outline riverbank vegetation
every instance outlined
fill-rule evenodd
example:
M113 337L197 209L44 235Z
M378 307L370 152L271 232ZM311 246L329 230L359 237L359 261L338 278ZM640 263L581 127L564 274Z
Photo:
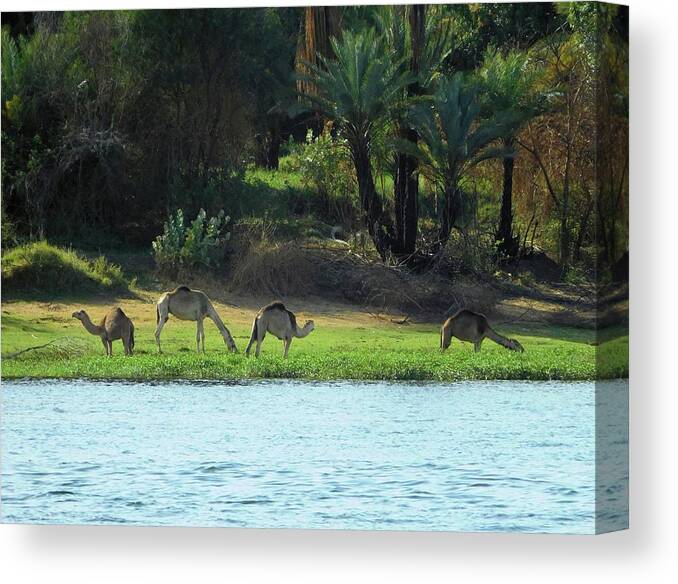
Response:
M579 379L625 375L629 367L615 357L596 367L596 327L614 330L611 354L626 346L628 263L628 11L596 2L500 4L2 13L2 214L3 356L55 340L54 344L3 361L3 376L228 377L274 376L438 379L483 378ZM217 354L217 338L206 357L185 353L195 332L182 329L176 354L157 357L150 346L156 297L180 283L204 289L223 306L225 322L233 322L242 347L255 310L275 297L296 305L320 326L309 338L294 343L289 361L268 353L260 362ZM76 300L96 312L100 302L119 303L138 324L138 354L131 360L99 358L61 306L75 306ZM518 356L487 344L479 356L458 347L447 355L436 354L438 325L460 307L482 312L524 342L526 354ZM353 319L323 322L323 302ZM379 330L392 335L370 346Z
M297 222L345 236L364 234L369 249L385 263L406 262L415 267L436 267L449 249L465 245L477 251L465 258L469 269L485 270L539 252L557 262L562 277L593 276L609 278L627 249L627 11L614 5L575 3L389 6L38 13L3 14L2 48L3 244L37 237L79 245L148 247L179 209L191 221L203 208L209 218L223 210L234 222L265 216L269 222Z
M221 336L209 320L205 324L207 354L195 353L195 324L171 319L163 330L163 355L157 355L154 336L155 324L154 306L148 299L125 300L122 306L135 324L135 353L133 357L124 357L121 342L114 342L114 358L105 358L99 340L86 333L70 315L73 310L84 308L93 318L104 314L108 303L100 300L95 304L16 302L3 307L2 331L3 345L2 378L41 377L119 379L229 379L271 377L315 379L375 379L452 381L464 379L555 379L580 380L628 376L628 368L624 360L629 337L616 338L608 343L609 353L604 361L596 362L597 349L595 332L569 327L533 325L498 326L499 330L519 339L527 351L521 354L512 352L485 340L481 353L474 353L472 345L455 341L445 354L439 353L439 326L434 323L398 324L359 312L348 312L345 306L310 301L297 314L300 319L313 318L317 328L310 336L293 341L288 360L282 359L282 342L270 337L265 340L260 359L242 355L249 338L253 311L243 304L237 306L214 303L232 333L241 353L228 355ZM50 344L54 344L13 356L26 348Z

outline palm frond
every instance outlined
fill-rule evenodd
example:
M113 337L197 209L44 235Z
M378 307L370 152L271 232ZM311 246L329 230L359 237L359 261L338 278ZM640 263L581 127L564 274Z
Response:
M429 174L438 177L441 182L448 183L457 181L463 170L490 158L510 155L510 149L493 147L497 140L507 137L515 125L515 114L511 112L501 112L489 119L482 119L478 84L458 73L450 77L442 78L438 84L430 103L422 103L413 107L408 120L418 131L421 141L415 149L409 148L408 152L418 158ZM404 143L398 146L406 150Z
M331 42L335 58L331 59L318 55L319 65L307 64L308 78L318 90L318 95L308 95L304 96L310 106L330 118L345 126L355 134L363 135L373 127L383 122L393 108L401 106L403 88L412 81L412 76L402 66L402 62L383 59L383 42L376 35L374 29L356 32L346 31L340 39L333 38Z

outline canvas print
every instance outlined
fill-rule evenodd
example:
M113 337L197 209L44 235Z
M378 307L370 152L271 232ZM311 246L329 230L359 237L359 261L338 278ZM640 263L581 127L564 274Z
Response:
M542 2L2 13L2 373L0 431L1 519L4 523L509 532L595 534L628 528L628 8L598 2Z

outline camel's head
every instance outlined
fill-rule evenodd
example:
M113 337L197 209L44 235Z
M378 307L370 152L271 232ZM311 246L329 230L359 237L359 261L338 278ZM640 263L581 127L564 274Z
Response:
M233 339L229 337L224 337L224 340L229 352L234 353L238 353L238 351L235 343Z
M303 329L304 328L309 333L315 329L314 321L310 320L305 322Z
M80 310L72 313L72 317L82 321L84 317L85 313L85 311L84 310Z
M524 348L523 347L518 341L514 339L510 339L508 348L514 351L522 353L524 352Z

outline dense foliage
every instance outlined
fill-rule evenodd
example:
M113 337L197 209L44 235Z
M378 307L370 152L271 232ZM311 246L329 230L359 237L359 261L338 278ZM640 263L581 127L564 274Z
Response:
M10 218L23 224L26 236L86 236L103 230L129 243L149 243L158 232L167 213L181 206L192 216L202 207L213 213L222 206L220 200L233 178L278 124L282 114L273 111L281 82L291 82L298 20L295 11L281 10L188 10L64 13L47 20L37 13L30 35L14 35L7 25L2 31L3 205Z
M347 237L364 233L383 262L433 266L463 245L463 257L484 257L470 269L489 269L488 256L497 264L541 249L560 264L562 275L572 278L611 273L628 248L628 12L624 9L592 2L491 4L137 11L2 14L2 225L4 247L42 238L97 245L103 241L147 248L162 231L165 220L178 214L214 216L222 208L229 209L234 221L317 222L340 226ZM160 265L176 265L186 253L168 247L166 231L155 246ZM189 263L213 264L201 250Z

